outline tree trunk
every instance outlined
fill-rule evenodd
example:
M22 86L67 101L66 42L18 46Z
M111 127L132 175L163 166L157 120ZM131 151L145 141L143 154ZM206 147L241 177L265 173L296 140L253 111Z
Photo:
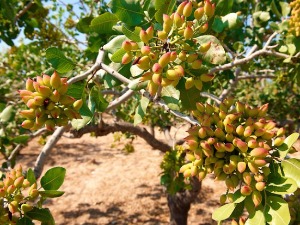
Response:
M194 178L195 179L191 179L192 189L190 190L183 190L173 195L168 194L167 198L168 202L168 205L170 213L170 225L187 225L187 223L188 213L191 205L195 200L201 189L201 183L198 179Z

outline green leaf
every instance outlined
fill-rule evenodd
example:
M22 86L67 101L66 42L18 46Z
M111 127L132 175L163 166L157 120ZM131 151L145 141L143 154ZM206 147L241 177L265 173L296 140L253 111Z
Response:
M112 11L119 19L120 20L130 26L135 26L141 24L144 18L144 15L143 10L140 4L140 1L136 0L112 0L109 4L110 7Z
M140 123L142 122L144 115L145 117L147 107L149 103L149 99L145 97L142 97L139 103L139 104L136 109L134 117L134 124L135 126Z
M142 28L140 27L135 27L135 29L133 30L125 24L123 24L122 27L122 31L126 37L133 41L137 42L141 42L140 36L139 35Z
M216 16L214 19L214 21L212 25L212 30L213 30L218 33L221 33L224 29L226 26L222 21L222 20L221 18Z
M93 112L92 112L87 104L87 103L84 98L83 104L79 111L79 112L82 116L89 117L91 119L93 116Z
M180 91L180 99L182 106L182 110L192 110L196 109L196 102L202 101L201 100L200 91L194 87L191 88L187 90L185 89L185 85L183 80L182 78L179 82L179 83L176 88Z
M95 18L91 21L90 27L90 31L95 32L99 34L106 34L113 33L112 27L118 22L118 17L113 14L109 12L107 12Z
M124 65L119 63L115 63L113 62L109 64L110 67L117 71L124 76L128 78L131 74L130 73L131 64L128 64ZM107 73L106 73L103 78L105 86L106 87L110 88L118 86L121 84L122 84L122 82L118 80L118 79Z
M296 52L296 46L293 44L287 44L288 49L288 53L291 55L294 55Z
M284 53L288 51L288 49L286 45L282 45L281 47L280 45L279 52L280 52Z
M112 61L116 63L120 63L122 62L122 58L126 52L123 48L121 48L114 53L112 55L110 58L111 60Z
M267 198L266 203L265 217L268 224L273 225L289 225L290 219L290 214L288 204L284 201L282 197L272 196L271 196Z
M82 99L83 94L85 86L85 83L83 81L79 81L81 82L77 82L72 84L68 87L68 90L66 94L75 98L76 99Z
M247 196L245 196L241 194L240 190L238 190L234 193L233 198L233 203L240 203L244 201L246 197Z
M268 179L268 185L266 186L266 190L274 194L282 195L292 193L296 191L297 189L297 185L296 181L291 178L287 178L278 176L277 177L273 177Z
M112 39L106 44L103 47L104 50L112 54L114 53L121 48L123 41L125 41L127 39L125 35L119 35L117 36Z
M16 137L11 140L16 143L23 144L27 143L27 142L30 137L27 135L20 135Z
M173 11L174 7L176 3L176 0L155 0L155 9L158 11L155 13L155 17L156 21L162 24L163 22L163 14L165 14L170 15Z
M278 9L274 0L272 0L271 4L270 5L271 11L280 19L282 15L281 14Z
M215 15L217 15L222 16L227 14L231 12L232 12L232 8L234 1L235 0L219 0L217 3L215 11Z
M224 49L219 40L215 37L211 35L204 35L196 38L197 43L201 44L199 45L204 44L210 42L212 43L210 48L203 56L204 61L205 61L212 64L223 64L226 60L226 54Z
M64 193L63 191L51 190L48 190L44 191L39 191L39 193L42 197L49 198L54 198L62 196Z
M285 158L293 144L297 141L299 137L299 133L294 133L290 135L284 140L284 143L280 146L278 147L280 158L283 159Z
M53 47L51 47L46 50L46 57L47 59L57 71L57 72L62 73L66 73L73 69L75 66L75 64L70 59L66 57L62 51L57 48Z
M76 28L79 32L84 33L89 33L90 30L89 25L90 25L92 20L93 20L93 17L91 16L88 17L80 18L79 22L77 23Z
M49 169L41 179L41 185L44 189L45 190L58 190L61 185L63 184L66 171L66 169L62 167L56 167Z
M284 2L283 1L279 2L279 3L281 7L282 16L286 17L287 16L289 15L291 8L288 2Z
M49 209L47 208L38 208L34 207L32 210L24 214L28 217L33 220L37 220L40 221L45 224L50 225L55 225L55 222L53 217Z
M31 186L32 184L36 183L36 178L32 169L30 167L27 172L26 178L30 183Z
M31 219L27 218L28 217L24 217L22 218L21 218L18 220L16 225L34 225L34 224Z
M222 19L221 19L224 25L223 26L228 28L231 29L235 28L237 26L238 22L238 18L237 13L230 13L222 17Z
M226 204L220 207L213 212L212 217L213 219L217 221L221 221L226 219L230 217L230 216L234 210L236 205L235 203L228 203L230 204Z
M244 203L243 201L241 202L236 204L235 207L234 211L231 213L230 218L237 218L241 217L244 211Z
M248 211L249 215L250 216L255 214L256 208L254 204L251 196L247 196L244 201L245 209Z
M249 214L249 217L246 222L245 225L264 225L266 224L265 217L263 210L264 209L263 206L258 206L255 210L253 214Z
M7 106L0 114L0 122L8 122L12 120L14 115L14 107L11 105Z
M262 11L259 16L259 19L264 22L268 21L270 19L270 15L269 12Z
M109 103L106 101L101 93L101 90L95 86L94 86L91 91L89 97L89 105L91 105L91 112L93 113L97 110L99 112L104 112L107 107Z
M180 110L179 105L179 100L180 92L174 87L170 85L171 86L164 87L162 90L161 97L170 109L175 110Z
M82 128L88 124L90 121L91 123L92 117L86 116L82 116L82 119L73 119L71 122L73 128L77 130L81 129Z
M144 74L144 70L140 69L135 63L135 65L131 65L130 70L130 74L131 72L132 77L136 77L141 75Z
M281 164L282 166L283 171L285 176L293 179L297 184L298 188L300 188L300 160L295 158L293 159L289 159L283 160Z

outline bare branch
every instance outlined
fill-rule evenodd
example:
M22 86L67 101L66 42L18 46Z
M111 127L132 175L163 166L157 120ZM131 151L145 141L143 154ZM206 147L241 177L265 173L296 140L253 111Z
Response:
M158 101L154 103L156 103L162 107L163 109L177 117L182 119L186 121L191 124L195 125L199 125L199 122L191 117L177 111L173 110L172 110L168 107L164 101L160 100Z
M162 87L163 86L159 86L157 91L153 99L155 101L161 97Z
M257 50L258 46L255 44L250 50L247 55L248 56L252 54Z
M150 95L149 93L144 90L140 90L139 92L146 97L151 100L155 103L159 105L169 112L175 116L180 118L194 125L198 125L199 124L198 121L186 115L174 110L172 110L161 100L157 100L153 101L153 99ZM114 76L116 78L123 82L128 84L132 82L134 82L127 78L122 75L113 69L108 66L104 64L102 64L102 69ZM116 104L117 104L117 102L113 103ZM127 100L126 98L125 100ZM128 94L129 96L129 93Z
M40 129L35 132L31 134L30 135L31 139L32 138L36 137L47 131L47 129L46 128L42 128Z
M112 95L119 96L123 93L113 90L103 90L100 92L104 95Z
M265 69L256 71L254 72L258 73L273 73L276 71L274 70L268 69Z
M216 72L230 69L238 65L244 64L261 55L266 55L273 56L281 58L287 58L291 57L290 55L273 51L272 50L262 49L261 49L249 55L242 59L237 59L230 63L225 64L220 66L215 67L209 70L210 75L211 74L216 73ZM299 57L300 54L296 54L296 55L291 58L295 58Z
M35 0L31 0L22 10L17 13L14 19L14 24L16 23L18 19L24 15L32 6L35 2L33 1Z
M68 80L68 84L71 84L87 78L88 76L89 75L93 73L95 71L99 71L97 70L101 69L101 64L103 60L104 56L104 50L101 48L99 51L97 58L95 63L90 69L83 73Z
M202 97L206 97L212 99L214 101L219 105L221 103L221 99L214 95L210 93L205 92L201 92L200 94Z
M273 39L274 37L275 39L275 36L279 33L275 32L268 38L268 39L263 48L263 50L266 50L269 46L271 42Z
M13 160L22 148L23 146L20 144L18 144L13 150L9 156L7 162L8 160L8 164L10 164L11 160Z
M101 66L101 68L116 78L122 82L128 84L132 81L131 80L125 77L121 74L112 68L107 65L102 63Z
M47 142L40 153L35 163L34 169L34 173L37 179L38 178L39 178L41 174L45 163L47 158L51 151L54 146L61 137L64 132L68 126L64 127L58 127Z
M255 75L246 75L244 76L240 76L236 79L238 80L249 79L274 79L277 77L274 75L263 75L259 76Z
M168 152L171 148L171 146L170 146L164 142L158 140L144 128L140 126L134 126L132 123L124 122L104 123L104 122L100 125L102 126L94 125L88 125L83 128L79 130L72 130L71 133L72 133L74 138L80 138L83 134L94 132L95 136L104 136L110 133L117 132L123 132L121 133L129 132L138 136L144 139L150 146L163 152Z
M134 91L130 89L121 96L117 98L111 102L110 103L106 109L105 112L106 110L106 112L116 108L117 107L121 104L129 99L134 93Z

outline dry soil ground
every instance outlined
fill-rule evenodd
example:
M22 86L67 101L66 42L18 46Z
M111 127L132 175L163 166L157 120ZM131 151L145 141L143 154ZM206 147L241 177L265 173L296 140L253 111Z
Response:
M51 155L48 159L44 171L48 168L55 166L62 166L66 168L67 172L64 184L60 189L66 192L62 197L55 199L48 200L47 205L52 211L58 225L97 225L114 224L121 225L134 224L149 225L168 224L169 216L164 188L160 184L160 165L163 155L160 151L153 149L142 139L138 138L133 141L135 151L130 154L126 154L122 149L124 146L124 140L112 147L113 139L113 135L111 134L106 136L97 138L86 135L79 139L72 139L65 137L61 138L53 150ZM213 178L209 178L204 181L202 190L192 207L189 213L188 221L190 225L210 225L215 223L211 220L211 213L218 205L219 195L225 191L225 187L222 183L214 182ZM35 139L29 143L28 147L22 150L19 160L25 167L32 167L37 156L42 147ZM157 136L163 136L161 133ZM184 131L181 135L185 135Z

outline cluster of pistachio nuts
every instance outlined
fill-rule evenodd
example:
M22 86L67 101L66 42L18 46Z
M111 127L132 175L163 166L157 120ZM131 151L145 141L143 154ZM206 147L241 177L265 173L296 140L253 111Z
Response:
M207 74L200 74L197 77L188 73L189 69L199 70L202 65L202 56L211 48L211 41L201 45L195 43L192 39L206 32L208 28L208 21L214 15L215 7L209 0L198 2L194 1L185 1L180 4L175 12L170 15L163 14L163 29L155 31L152 25L145 30L140 30L140 39L145 44L141 48L136 42L129 40L123 42L122 47L126 52L122 59L122 64L127 64L133 61L133 65L137 65L144 72L140 81L149 81L147 89L151 95L155 94L160 86L164 87L170 85L176 86L181 78L185 76L186 78L185 88L188 89L194 86L201 91L203 82L207 82L213 79L215 75Z
M38 198L39 194L36 183L31 183L24 177L21 165L17 165L15 168L6 173L6 175L4 179L0 181L0 224L16 224L21 215L23 215L33 209L34 203L37 198Z
M189 135L185 138L187 150L187 158L189 162L181 167L180 172L187 178L193 176L197 176L200 180L204 179L207 174L213 173L216 180L224 181L228 189L227 194L221 196L220 201L222 204L228 201L232 198L232 193L238 188L243 196L251 195L255 206L259 205L262 199L261 193L265 187L267 178L270 172L269 163L272 159L272 152L276 150L278 146L282 145L285 139L284 135L285 131L283 128L277 128L276 123L266 117L268 103L259 107L250 107L249 105L238 102L233 106L234 102L232 98L227 98L221 103L219 107L208 104L196 103L197 109L192 112L199 122L201 126L194 126L188 131Z
M26 82L26 90L19 90L19 94L24 102L30 109L20 111L21 115L27 119L22 123L22 127L27 129L36 130L44 126L49 130L53 131L56 125L59 126L63 126L67 124L69 120L82 118L78 111L81 107L83 103L82 99L77 100L72 97L67 95L68 85L67 78L61 78L57 72L55 72L50 76L45 74L41 76L37 76L34 80L28 78Z
M291 12L291 16L289 20L290 32L296 35L297 37L300 36L300 0L295 0L291 2L290 5L292 9Z

